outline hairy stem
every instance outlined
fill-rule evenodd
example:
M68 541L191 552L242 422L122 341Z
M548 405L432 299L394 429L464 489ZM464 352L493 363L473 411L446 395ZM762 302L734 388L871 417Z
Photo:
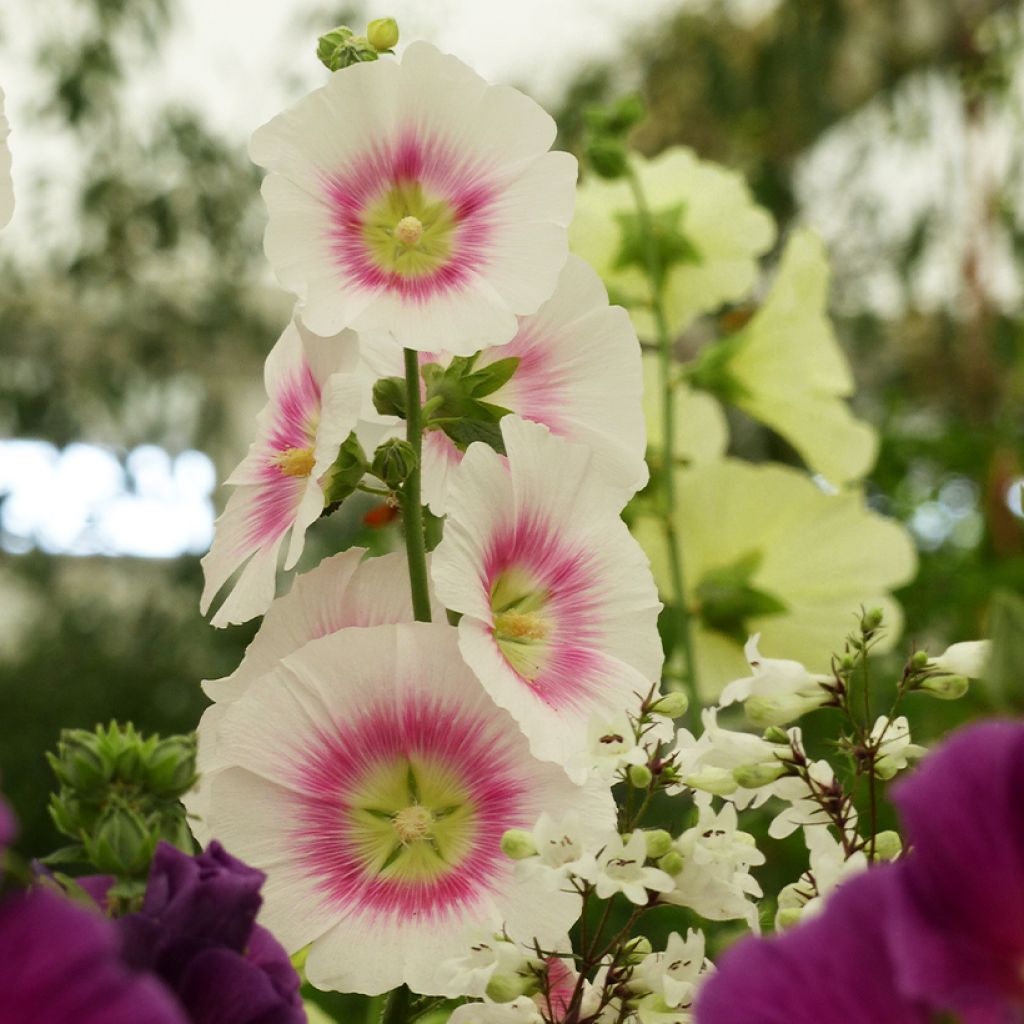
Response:
M426 559L421 489L422 434L422 414L420 394L418 354L414 350L404 349L406 392L407 440L416 455L416 466L403 485L402 493L404 533L414 615L416 621L429 622L431 618Z
M380 1017L380 1024L404 1024L408 1021L411 1007L411 992L407 986L403 985L390 992Z
M668 326L664 304L663 274L650 212L640 178L632 166L628 176L639 219L648 243L646 249L646 268L651 288L651 303L656 325L656 338L659 361L659 382L662 410L662 454L661 519L668 550L673 602L679 615L679 641L683 648L685 673L685 690L690 700L689 717L691 729L695 729L699 719L698 680L689 609L687 604L682 554L676 527L675 448L676 429L672 371L673 359L673 340Z

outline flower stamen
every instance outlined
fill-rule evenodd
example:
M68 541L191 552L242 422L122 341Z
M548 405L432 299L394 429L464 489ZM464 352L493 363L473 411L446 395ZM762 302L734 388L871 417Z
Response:
M312 472L315 462L313 447L304 448L289 448L276 454L274 460L282 474L293 477L308 477Z

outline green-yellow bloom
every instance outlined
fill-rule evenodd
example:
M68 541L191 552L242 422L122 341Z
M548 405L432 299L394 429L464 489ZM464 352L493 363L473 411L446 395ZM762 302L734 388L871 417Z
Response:
M778 465L753 465L730 458L717 462L676 470L677 528L680 537L702 697L712 700L727 682L750 674L742 644L750 634L761 633L761 649L767 656L791 658L813 667L827 666L829 657L852 627L859 607L882 607L889 629L883 642L893 643L900 633L901 611L888 592L913 578L917 557L906 529L867 508L860 492L824 493L801 471ZM639 518L634 530L649 556L663 596L671 596L664 532L656 519Z
M776 230L771 216L755 203L742 177L716 164L699 160L691 150L673 146L653 159L633 158L650 209L660 260L664 268L664 299L670 331L678 332L697 316L747 295L758 278L757 258L772 246ZM613 300L629 307L640 336L654 337L650 306L651 292L646 270L646 234L641 230L628 180L607 181L591 176L578 188L575 218L570 227L570 245L599 271L608 286Z

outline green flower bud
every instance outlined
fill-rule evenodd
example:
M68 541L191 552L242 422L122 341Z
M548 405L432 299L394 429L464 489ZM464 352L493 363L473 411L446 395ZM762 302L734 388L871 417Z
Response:
M651 713L656 714L672 719L678 718L684 715L688 709L689 703L687 695L679 690L664 695L657 699L650 707Z
M876 834L874 842L874 861L892 861L898 858L902 851L902 839L896 831L888 830Z
M911 659L911 664L914 669L924 669L927 665L930 658L926 650L918 650L913 655Z
M96 734L82 730L64 730L58 746L58 755L48 754L47 759L59 782L76 790L83 795L100 792L106 787L113 773L114 765L108 758L104 757L100 740Z
M352 432L340 446L337 456L322 478L321 484L324 494L325 509L339 504L352 494L370 467L356 434Z
M387 52L393 49L399 40L399 30L396 19L389 17L375 19L368 24L366 36L368 41L378 52Z
M371 468L371 472L389 488L395 490L402 486L417 467L417 457L412 445L401 439L390 439L379 446L375 451Z
M840 668L845 671L849 671L853 669L855 665L855 658L849 654L844 654L840 659Z
M725 768L707 767L698 772L687 776L684 781L687 786L719 796L728 796L734 793L738 787L737 783L731 771Z
M671 876L677 875L683 870L684 862L682 855L675 850L672 850L657 861L657 866Z
M586 158L589 164L600 177L611 180L625 176L628 170L628 155L625 145L617 139L609 136L599 136L589 142L586 148Z
M884 618L884 614L881 608L876 607L866 611L862 619L862 630L866 632L874 631L880 627Z
M802 909L797 907L782 908L777 913L775 921L777 930L781 931L790 928L799 923L802 913Z
M162 797L180 797L192 787L196 780L196 741L194 735L175 735L158 741L146 759L144 770L146 787L149 792Z
M644 835L646 846L647 857L651 859L657 859L667 854L672 849L672 837L667 831L659 829L645 831Z
M510 858L514 860L521 860L536 855L537 849L532 834L526 831L518 829L510 829L503 834L500 845L503 852Z
M969 680L966 676L946 675L937 675L925 678L914 687L914 692L922 692L942 700L955 700L964 696L969 688Z
M377 60L379 52L363 37L357 37L347 26L340 26L322 36L318 39L317 58L332 72L339 71L356 63Z
M128 808L111 806L103 813L92 836L86 837L84 845L88 858L100 872L123 876L140 876L146 874L155 846L155 840L140 815Z
M647 788L650 784L653 778L652 772L647 765L639 764L641 765L631 765L628 771L629 782L636 788L641 789Z
M521 996L535 994L539 989L539 979L532 973L528 975L514 974L502 975L496 974L492 976L486 988L485 993L488 998L497 1003L508 1003Z
M624 944L622 948L624 956L628 962L634 963L638 962L654 951L649 939L646 936L640 935L630 939Z
M788 733L779 726L771 726L763 732L763 739L769 743L778 744L783 744L789 747L790 741Z
M888 781L895 777L899 770L897 763L892 757L883 756L876 761L874 765L874 774L879 780Z
M377 380L374 384L372 391L373 403L376 411L382 415L396 416L404 419L406 415L406 393L404 379L397 377L390 377Z
M775 764L761 763L750 765L742 765L733 770L733 777L739 786L746 789L756 789L769 784L777 780L787 773L787 767L780 763Z

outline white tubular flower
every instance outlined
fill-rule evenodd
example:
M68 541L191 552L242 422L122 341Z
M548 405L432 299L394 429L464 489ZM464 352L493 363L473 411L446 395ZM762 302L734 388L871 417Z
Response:
M712 966L705 956L705 939L702 931L689 929L685 940L676 932L671 933L664 951L651 953L643 959L633 972L631 983L639 983L649 992L661 998L667 1008L691 1009L699 976Z
M618 515L629 495L628 488L614 489L594 473L591 450L554 436L545 426L506 415L500 422L507 460L483 443L472 444L457 471L444 538L434 553L431 571L438 599L462 616L458 628L461 653L494 701L511 713L528 738L536 756L564 764L586 746L589 717L633 706L659 676L663 655L656 621L661 608L645 557Z
M575 811L594 828L613 829L615 810L607 787L576 787L557 766L535 759L510 718L487 697L459 656L455 629L443 624L412 623L345 629L306 644L223 708L215 739L222 766L210 785L208 828L242 859L267 873L261 920L291 953L310 944L306 975L317 987L376 994L404 983L422 994L444 994L447 981L438 977L439 964L463 953L476 935L503 932L516 942L559 943L580 912L580 897L576 893L554 892L518 874L500 847L505 831L531 827L543 811L559 816Z
M266 611L274 597L278 557L286 537L290 535L284 566L292 569L301 554L307 529L324 509L323 478L339 454L340 446L356 426L364 390L352 372L358 356L355 334L320 339L291 322L266 359L264 378L269 401L257 418L257 438L246 457L226 480L235 488L216 524L213 546L201 561L205 579L200 605L203 614L234 572L245 567L211 622L215 627L243 622Z
M9 123L5 115L5 97L2 89L0 89L0 228L4 227L10 220L13 213L15 201L11 169L12 165L11 152L7 142L10 130Z
M508 343L483 350L472 365L475 373L508 358L518 361L506 383L486 396L486 401L527 420L547 425L553 434L592 449L594 470L614 485L637 491L646 484L645 431L641 402L643 387L639 342L626 311L609 305L605 289L596 273L578 257L570 256L559 278L555 292L535 314L520 318L516 336ZM426 432L423 444L423 498L437 516L447 513L452 471L462 462L463 452L440 428ZM377 344L367 343L367 361L384 377L403 373L401 353L393 343ZM435 363L445 367L452 363L452 353L423 353L420 364Z
M625 713L621 712L612 716L592 715L588 723L586 748L577 752L566 763L566 770L572 779L580 784L593 774L609 783L613 782L620 770L631 765L646 764L649 758L647 750L636 742L633 724Z
M347 327L363 332L385 331L405 347L467 355L514 337L518 315L531 314L551 295L568 253L567 226L572 215L577 165L570 154L548 152L557 132L553 119L534 102L513 88L489 85L461 61L421 41L406 47L400 63L382 60L349 67L255 132L249 148L253 160L271 171L262 186L269 213L264 249L282 284L305 300L303 319L310 329L327 336Z
M980 640L956 643L947 648L938 658L928 660L927 667L934 670L971 679L978 679L983 677L988 660L991 654L991 640Z
M546 812L539 817L532 834L537 854L520 862L519 871L540 876L546 886L552 890L562 888L570 876L591 877L596 869L596 854L615 834L611 828L606 831L595 830L592 826L585 826L577 812L573 811L556 820Z
M753 725L763 729L775 725L786 725L804 714L829 702L833 695L822 685L831 682L831 676L810 674L801 663L792 660L765 658L760 655L758 648L761 634L755 634L747 640L743 651L754 675L730 682L722 691L719 701L720 706L725 707L737 702L743 702L746 715Z
M674 884L671 876L659 869L645 866L647 858L645 834L638 830L624 843L621 836L616 834L611 837L597 857L596 867L590 880L594 883L597 896L605 900L619 891L635 905L643 906L648 902L649 892L665 893L671 890Z
M539 961L516 943L492 935L481 939L471 946L468 953L442 962L438 970L439 981L448 997L467 996L483 998L490 982L497 975L519 975L541 965Z
M825 826L804 827L804 837L809 853L809 869L796 882L784 887L779 896L776 929L790 925L798 918L802 920L814 916L823 908L825 897L847 879L868 867L867 857L861 849L847 856L842 845Z
M871 743L880 743L874 767L876 776L883 779L892 779L898 772L907 768L910 760L919 758L926 753L926 748L911 742L909 722L904 715L891 720L885 716L880 716L873 726L870 736Z
M757 906L748 897L761 898L762 890L750 873L750 868L765 864L765 856L756 846L753 836L737 830L737 812L735 806L727 803L717 814L710 805L710 799L700 802L698 822L679 837L672 846L683 859L682 871L674 876L674 888L660 897L665 902L687 907L708 920L744 919L753 930L758 930Z
M529 997L521 996L508 1003L478 1002L470 1002L456 1008L448 1019L447 1024L544 1024L543 1017L537 1004Z
M780 780L773 786L773 795L791 804L774 818L769 827L769 836L775 839L781 839L793 833L797 828L832 824L832 819L817 796L834 793L835 775L831 766L825 759L809 763L807 773L810 778L810 785L802 777L792 776ZM847 827L855 831L857 818L855 810L850 806L847 810Z

